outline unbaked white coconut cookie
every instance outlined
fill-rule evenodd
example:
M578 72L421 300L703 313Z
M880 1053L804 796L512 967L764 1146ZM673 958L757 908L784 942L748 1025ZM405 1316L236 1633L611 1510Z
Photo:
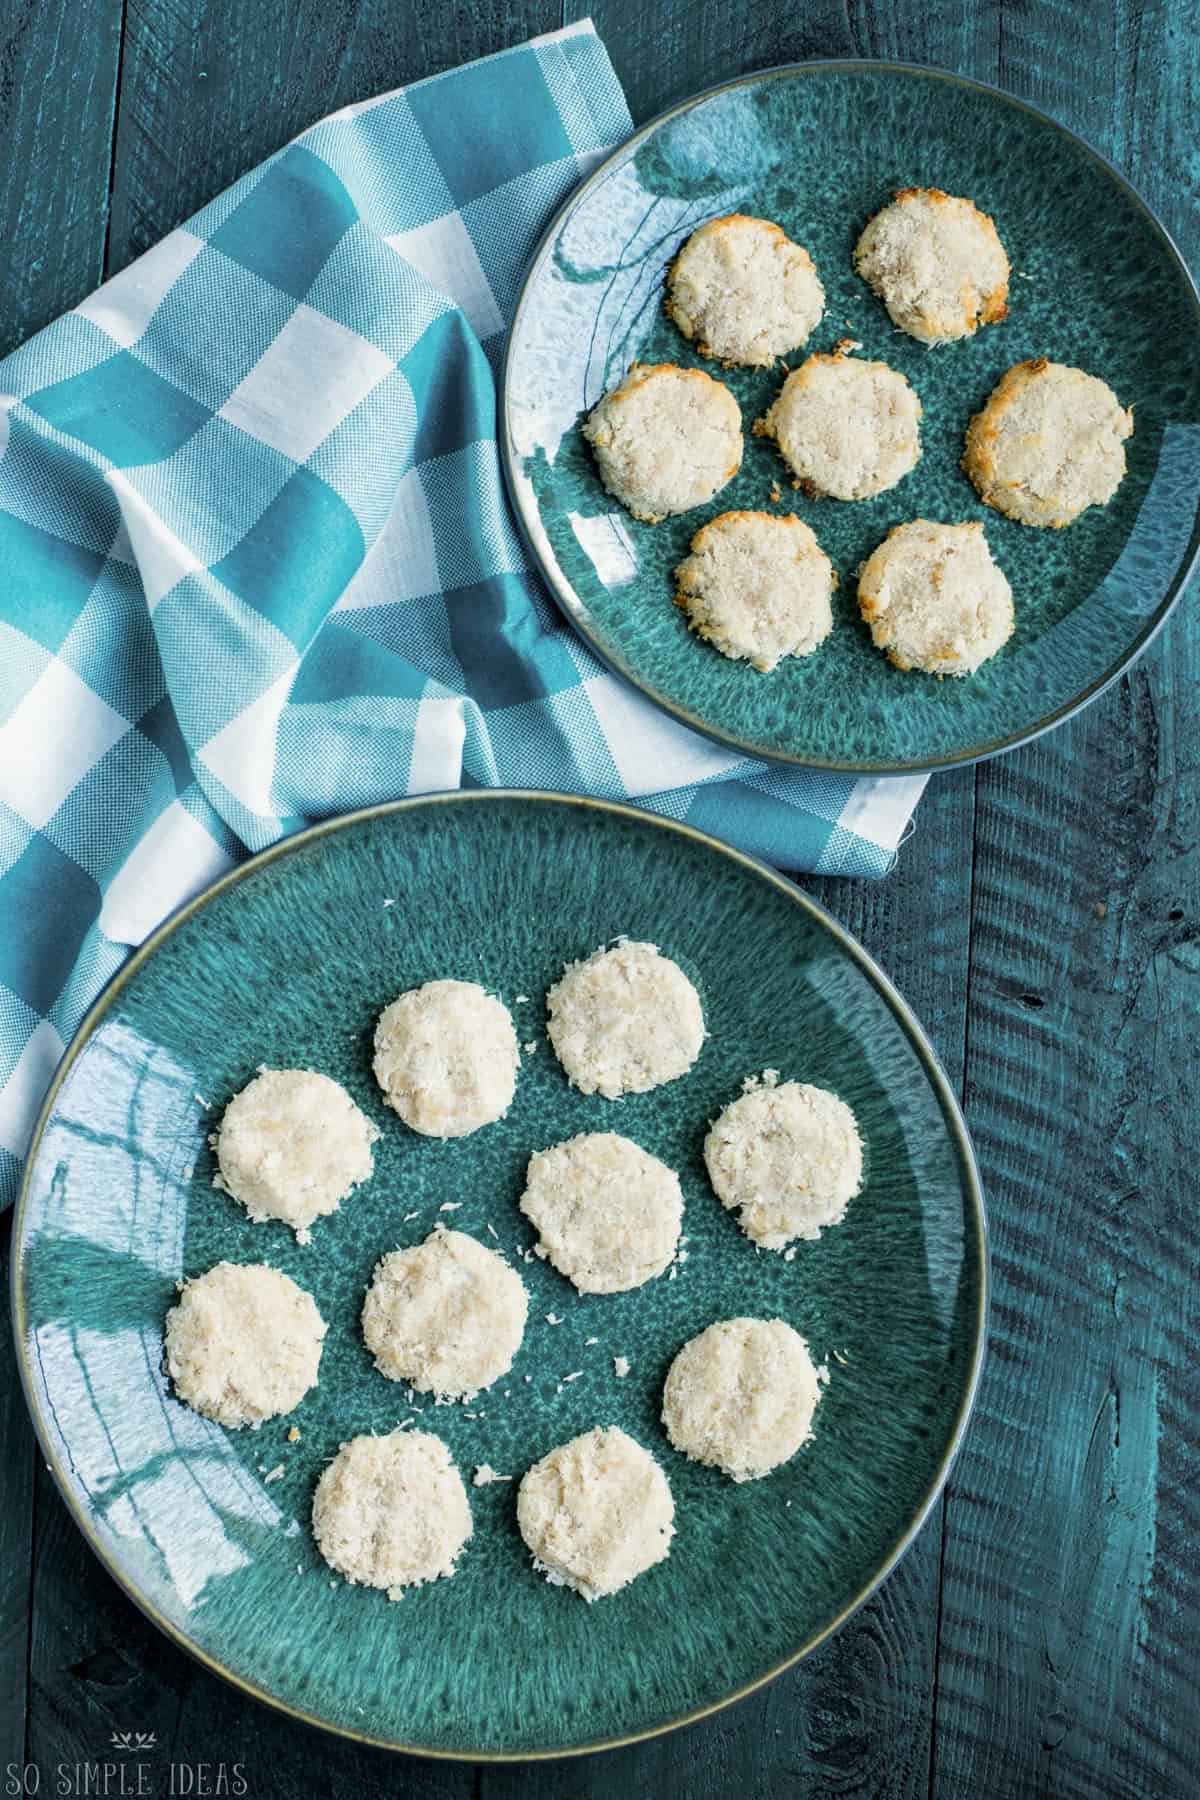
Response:
M456 980L435 980L401 994L379 1017L374 1039L374 1072L387 1102L411 1129L423 1135L445 1139L463 1137L504 1116L513 1099L520 1059L515 1029L507 1007L478 984Z
M663 1273L674 1258L682 1220L683 1198L677 1174L630 1139L608 1132L584 1134L532 1155L519 1208L539 1230L537 1251L584 1293L613 1293L632 1289Z
M748 1078L743 1094L724 1109L711 1126L704 1145L704 1157L714 1191L727 1209L737 1211L740 1228L764 1249L781 1250L794 1239L817 1240L822 1230L840 1222L863 1180L863 1145L853 1112L838 1096L819 1087L795 1082L778 1083L775 1071L767 1071L762 1079Z
M820 1377L803 1338L781 1319L738 1318L714 1323L683 1347L671 1365L664 1388L662 1420L672 1444L690 1459L721 1470L737 1482L761 1478L790 1459L811 1436L813 1417L821 1396Z
M317 1545L327 1564L349 1582L386 1590L389 1599L400 1600L403 1589L453 1575L459 1555L472 1534L472 1518L465 1487L445 1444L435 1434L419 1431L397 1431L385 1436L362 1435L344 1443L317 1483L312 1510L312 1528Z
M822 551L812 530L795 516L741 511L722 514L699 529L692 539L689 556L675 568L676 599L696 634L731 659L745 659L760 672L770 673L785 656L805 657L817 649L833 629L831 595L838 582L829 558Z
M386 1254L376 1266L362 1309L362 1334L380 1372L389 1378L446 1398L463 1398L491 1385L510 1369L523 1335L529 1305L522 1280L502 1258L466 1234L437 1228L422 1244Z
M735 214L710 221L694 232L675 259L668 276L667 312L686 337L695 342L701 354L728 363L762 368L806 342L824 312L825 294L808 251L791 241L776 223Z
M933 188L898 190L892 202L873 217L860 237L854 253L855 268L884 303L894 323L919 341L931 343L971 336L980 324L997 323L1007 316L1009 262L991 217L979 211L972 201Z
M699 369L683 369L673 364L643 365L635 363L621 383L598 403L582 427L592 447L604 487L638 519L652 524L706 502L739 471L743 450L741 410L729 389Z
M900 670L920 670L937 675L965 676L974 672L1006 643L1015 628L1011 585L992 557L981 522L973 521L950 526L922 519L896 526L859 570L858 603L862 618L869 623L874 642Z
M983 500L1002 514L1033 527L1064 528L1090 507L1110 502L1126 472L1125 440L1134 432L1133 409L1124 409L1106 383L1084 371L1040 358L1009 368L968 428L963 467Z
M316 1383L326 1326L312 1297L283 1273L265 1265L220 1263L200 1276L180 1284L178 1301L167 1314L165 1334L166 1366L178 1397L200 1414L228 1428L257 1427L264 1421L291 1412Z
M755 433L773 438L795 478L795 484L813 497L829 496L846 501L862 500L892 488L916 466L921 454L919 427L922 405L904 375L882 362L860 360L840 347L831 354L815 353L789 374L771 408L753 427Z
M601 947L590 956L569 966L547 995L548 1036L569 1080L585 1095L598 1092L608 1099L651 1090L686 1073L698 1058L706 1034L699 995L683 971L652 944L621 939L612 948Z
M555 1448L524 1475L518 1493L517 1509L519 1530L534 1559L534 1567L553 1584L571 1587L589 1602L615 1593L668 1556L674 1531L674 1504L667 1479L650 1453L617 1427L599 1427Z
M356 1186L369 1178L373 1170L372 1145L380 1134L339 1084L323 1074L301 1069L263 1069L230 1101L210 1142L219 1160L214 1184L244 1205L252 1221L279 1220L293 1228L300 1243L309 1242L309 1228L318 1217L333 1213Z

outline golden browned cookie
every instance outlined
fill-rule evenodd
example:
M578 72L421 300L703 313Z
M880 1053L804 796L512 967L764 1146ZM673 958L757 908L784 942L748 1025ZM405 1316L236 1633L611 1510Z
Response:
M770 673L783 657L811 655L832 631L831 595L837 579L811 528L791 514L779 516L762 512L740 511L722 514L699 529L692 539L689 556L676 567L677 603L686 613L693 630L728 658L748 660L759 672Z
M979 521L950 525L920 519L895 527L863 565L859 575L858 599L861 616L869 623L874 642L899 669L958 676L970 675L999 650L1013 633L1014 615L1011 587L994 561Z
M1133 433L1133 409L1124 409L1105 382L1078 369L1039 358L1009 368L968 428L963 466L984 502L1009 517L1035 527L1065 528L1090 506L1108 503L1126 472L1124 441Z
M928 343L971 336L980 324L996 323L1007 316L1009 262L991 217L979 211L971 200L946 194L938 188L898 190L892 202L872 218L861 235L854 253L856 270L883 301L894 323L916 339Z
M592 446L601 478L608 491L637 518L651 524L707 501L738 472L742 457L741 412L730 390L702 371L663 364L648 366L635 363L619 386L598 403L583 426L584 434Z
M921 455L919 424L922 410L920 401L903 374L878 361L861 360L840 351L813 354L791 373L766 416L755 423L754 433L773 437L800 487L814 496L826 495L846 501L868 498L892 487L914 468Z
M762 367L805 343L819 321L825 306L825 294L808 251L791 241L776 223L736 214L709 221L690 237L673 264L668 277L667 311L684 335L695 342L701 354L732 364Z

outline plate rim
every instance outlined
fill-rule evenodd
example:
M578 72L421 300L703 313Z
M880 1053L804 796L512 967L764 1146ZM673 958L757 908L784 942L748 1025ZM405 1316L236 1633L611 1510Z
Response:
M88 1009L64 1053L36 1119L13 1212L9 1282L12 1325L22 1392L42 1457L76 1527L109 1576L156 1628L201 1666L242 1693L297 1722L364 1745L401 1754L457 1763L543 1762L598 1753L656 1738L714 1715L770 1683L843 1627L889 1576L915 1540L943 1490L971 1421L986 1353L991 1289L989 1236L985 1196L975 1152L956 1093L917 1015L878 963L834 915L778 870L694 827L625 803L571 793L506 788L446 791L375 804L327 819L275 842L218 878L164 920L113 976ZM488 805L498 801L556 805L596 811L664 830L719 854L766 881L827 930L876 987L909 1040L940 1103L958 1157L979 1272L970 1363L949 1436L928 1487L890 1553L835 1617L767 1670L718 1699L647 1728L564 1747L496 1751L450 1749L400 1741L330 1721L273 1693L226 1666L156 1608L104 1547L63 1466L37 1399L33 1374L26 1352L28 1321L24 1274L27 1263L27 1215L32 1171L61 1089L94 1033L124 988L174 932L221 894L296 851L365 822L448 805Z
M587 609L559 565L541 521L528 478L522 473L513 435L510 376L520 328L535 279L540 275L563 224L590 191L668 122L721 94L778 79L846 73L917 75L998 99L1063 135L1093 160L1143 216L1173 262L1191 302L1196 332L1200 336L1200 288L1171 233L1135 185L1087 139L1048 113L999 86L934 65L884 59L825 58L770 65L713 85L667 107L609 152L556 209L526 268L504 344L499 391L500 459L509 500L534 564L560 612L601 663L669 717L721 748L768 764L845 776L876 777L923 774L977 764L1007 753L1050 732L1092 704L1137 661L1161 631L1186 590L1200 562L1200 495L1186 552L1161 601L1120 656L1078 694L1024 728L979 745L929 758L872 762L825 758L757 744L702 718L662 693L586 623Z

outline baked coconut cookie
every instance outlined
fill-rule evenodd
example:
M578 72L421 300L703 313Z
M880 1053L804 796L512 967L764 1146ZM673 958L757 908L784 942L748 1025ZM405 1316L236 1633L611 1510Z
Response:
M1015 628L1011 586L992 556L979 521L950 525L919 519L895 527L859 570L858 605L877 645L900 670L920 670L939 676L968 676L1005 645Z
M699 529L692 539L689 556L675 568L676 600L694 632L731 660L746 660L761 673L771 673L783 658L809 656L829 636L833 625L831 597L838 578L810 527L794 516L741 511L722 514Z
M652 524L706 502L739 471L743 449L741 411L729 389L699 369L683 369L673 364L643 365L635 363L619 386L601 400L584 423L583 434L592 447L603 485L635 518Z
M814 498L828 496L846 501L863 500L890 489L915 467L921 454L919 429L921 402L903 374L882 362L857 359L845 345L830 353L815 353L789 374L772 407L753 427L755 434L772 437L793 474L795 485Z
M823 315L826 296L809 253L788 238L777 223L736 214L709 221L694 232L677 256L668 275L666 310L685 337L694 342L701 355L727 363L762 368L805 343Z
M873 217L859 238L854 254L855 268L882 301L894 323L908 335L928 344L972 336L980 324L996 323L1006 318L1010 264L991 217L979 211L971 200L949 195L936 188L910 188L897 191L892 202Z
M985 503L1010 518L1034 527L1064 528L1090 507L1110 502L1126 472L1125 442L1134 430L1133 410L1124 408L1104 381L1078 369L1039 358L1009 368L968 428L963 467Z

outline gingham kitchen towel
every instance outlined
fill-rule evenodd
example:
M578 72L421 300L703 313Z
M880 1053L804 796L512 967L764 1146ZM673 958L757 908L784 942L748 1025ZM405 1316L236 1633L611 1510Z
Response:
M89 299L0 363L0 1203L12 1198L34 1113L64 1045L104 983L159 920L241 857L310 822L375 801L466 784L539 786L626 798L718 833L787 868L879 875L889 867L922 781L855 781L768 769L724 753L673 724L602 669L559 618L524 556L505 498L497 453L494 369L525 264L552 210L631 122L602 44L587 23L329 117L242 180Z

